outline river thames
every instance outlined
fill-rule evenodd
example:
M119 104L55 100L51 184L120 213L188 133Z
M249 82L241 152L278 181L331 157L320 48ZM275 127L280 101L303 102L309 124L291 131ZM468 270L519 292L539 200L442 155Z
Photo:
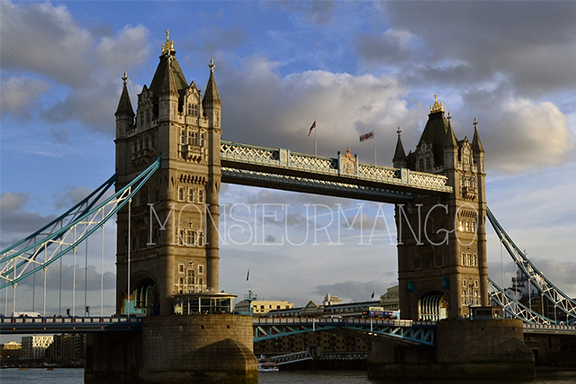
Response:
M376 381L368 380L364 371L282 371L271 373L259 373L259 384L293 384L297 383L308 384L376 384L380 383L393 384L445 384L446 380L396 380ZM45 369L35 369L21 370L15 369L0 369L0 382L8 384L83 384L83 369L72 369L58 368L50 371ZM513 381L509 380L492 380L488 381L472 380L450 380L448 384L505 384L509 383L522 384L576 384L576 370L572 371L538 371L536 379L532 380Z

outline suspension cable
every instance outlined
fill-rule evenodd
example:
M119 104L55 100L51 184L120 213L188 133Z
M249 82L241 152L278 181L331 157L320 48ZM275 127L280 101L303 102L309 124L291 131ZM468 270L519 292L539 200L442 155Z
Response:
M44 270L44 278L43 297L43 316L46 316L46 309L47 289L47 267L45 267ZM45 242L44 247L44 264L46 264L47 258L47 245Z
M131 272L130 268L131 246L131 198L128 203L128 239L127 262L127 300L125 306L126 315L130 315L130 305L129 307L130 299L130 291L131 287L130 280Z
M88 315L87 311L88 307L87 299L88 279L88 242L89 238L87 238L85 242L85 277L84 275L85 280L84 289L84 316Z
M104 230L105 226L103 224L101 227L101 257L100 264L101 268L100 287L100 316L103 316L103 304L104 276L104 243ZM102 212L103 218L104 216L104 212Z
M75 317L76 294L76 265L77 247L74 247L73 252L73 280L72 301L72 317ZM74 228L74 240L75 242L77 238L76 233L76 225Z

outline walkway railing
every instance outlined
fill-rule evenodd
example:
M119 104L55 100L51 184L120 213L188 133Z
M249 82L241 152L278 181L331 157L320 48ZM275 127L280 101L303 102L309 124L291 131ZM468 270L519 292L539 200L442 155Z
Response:
M76 333L108 331L140 331L142 324L142 318L122 316L116 317L8 317L0 316L0 334L57 333Z
M547 325L543 324L532 324L524 323L523 327L524 329L524 333L547 334L555 334L576 335L576 325L561 325L551 324Z

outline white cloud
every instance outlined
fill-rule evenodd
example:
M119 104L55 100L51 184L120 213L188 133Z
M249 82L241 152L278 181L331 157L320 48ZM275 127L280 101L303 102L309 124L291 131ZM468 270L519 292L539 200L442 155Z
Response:
M20 94L12 92L8 95L12 112L21 105L23 96L33 96L48 89L48 84L64 92L57 98L49 98L41 108L44 112L43 117L50 122L62 123L72 120L78 120L88 127L112 134L114 121L113 113L117 105L121 84L122 73L145 63L150 55L150 44L148 40L148 30L140 25L135 27L128 25L113 35L99 35L93 31L80 27L75 18L64 5L54 6L50 3L19 3L1 2L2 22L0 29L2 43L0 50L3 70L18 72L28 71L39 76L42 80L28 80L27 87L20 90ZM3 86L3 91L7 86L18 85L13 82ZM104 115L102 111L112 111Z
M28 115L36 108L38 101L43 94L50 89L50 85L45 81L23 76L17 77L10 77L5 80L2 78L0 85L0 106L2 113L23 114Z
M283 148L309 153L314 152L314 137L308 137L308 130L313 121L317 121L318 148L319 154L335 157L337 151L345 151L348 146L353 153L359 153L361 161L372 162L374 157L372 146L359 143L358 135L375 130L381 152L379 156L387 162L393 157L396 136L395 131L400 122L417 121L415 112L407 108L406 101L401 98L406 91L394 79L387 76L359 75L321 71L306 71L302 73L295 73L282 77L276 73L276 64L259 55L248 59L241 69L225 74L226 78L218 84L226 106L223 110L224 139ZM226 99L234 101L226 103Z
M515 173L538 170L548 167L562 164L568 161L574 160L575 147L572 135L568 125L567 117L552 102L537 102L522 98L510 98L497 103L490 108L482 111L484 120L480 120L479 131L483 145L487 153L486 157L487 169Z

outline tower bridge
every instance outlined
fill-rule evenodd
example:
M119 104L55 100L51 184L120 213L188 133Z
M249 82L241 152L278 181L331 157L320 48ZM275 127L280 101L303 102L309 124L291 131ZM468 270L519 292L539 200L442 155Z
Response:
M450 115L446 116L442 104L435 98L416 149L406 154L398 128L393 168L366 164L348 150L332 158L298 153L284 148L268 148L222 140L221 114L223 106L217 87L213 60L209 65L209 76L203 96L194 81L188 83L177 60L173 42L168 35L150 86L145 85L137 96L136 113L129 95L126 72L116 116L116 174L98 190L54 222L1 253L0 288L15 287L20 280L41 272L68 252L74 252L79 244L116 214L116 313L142 315L140 336L110 332L93 333L92 356L87 383L107 375L110 380L125 379L129 365L153 382L161 382L168 371L218 372L223 368L206 357L223 350L235 359L233 370L244 371L245 382L255 382L255 360L250 357L254 332L272 332L242 316L174 316L174 312L202 313L229 312L234 295L219 291L219 193L222 182L366 200L395 204L395 218L398 231L398 272L401 318L429 321L454 320L439 323L436 349L451 348L446 361L456 361L464 356L452 353L459 345L441 346L457 334L474 336L476 327L455 320L469 317L473 308L487 309L493 302L505 308L508 316L521 318L528 323L551 324L551 320L512 305L488 277L486 247L486 219L490 219L497 229L500 239L523 267L532 284L563 310L565 320L576 318L576 304L556 289L524 256L494 220L486 205L484 155L476 120L471 140L455 138ZM504 341L520 337L518 323L487 323L485 339ZM375 375L388 374L379 368L406 363L393 360L400 355L384 347L373 349ZM424 335L428 343L434 332L401 326L403 335ZM523 366L529 358L522 349L520 361L509 361L506 369ZM116 192L102 203L97 202L114 182ZM110 352L119 340L125 347L124 352ZM172 352L181 357L174 362L165 360ZM157 340L171 340L158 349Z

